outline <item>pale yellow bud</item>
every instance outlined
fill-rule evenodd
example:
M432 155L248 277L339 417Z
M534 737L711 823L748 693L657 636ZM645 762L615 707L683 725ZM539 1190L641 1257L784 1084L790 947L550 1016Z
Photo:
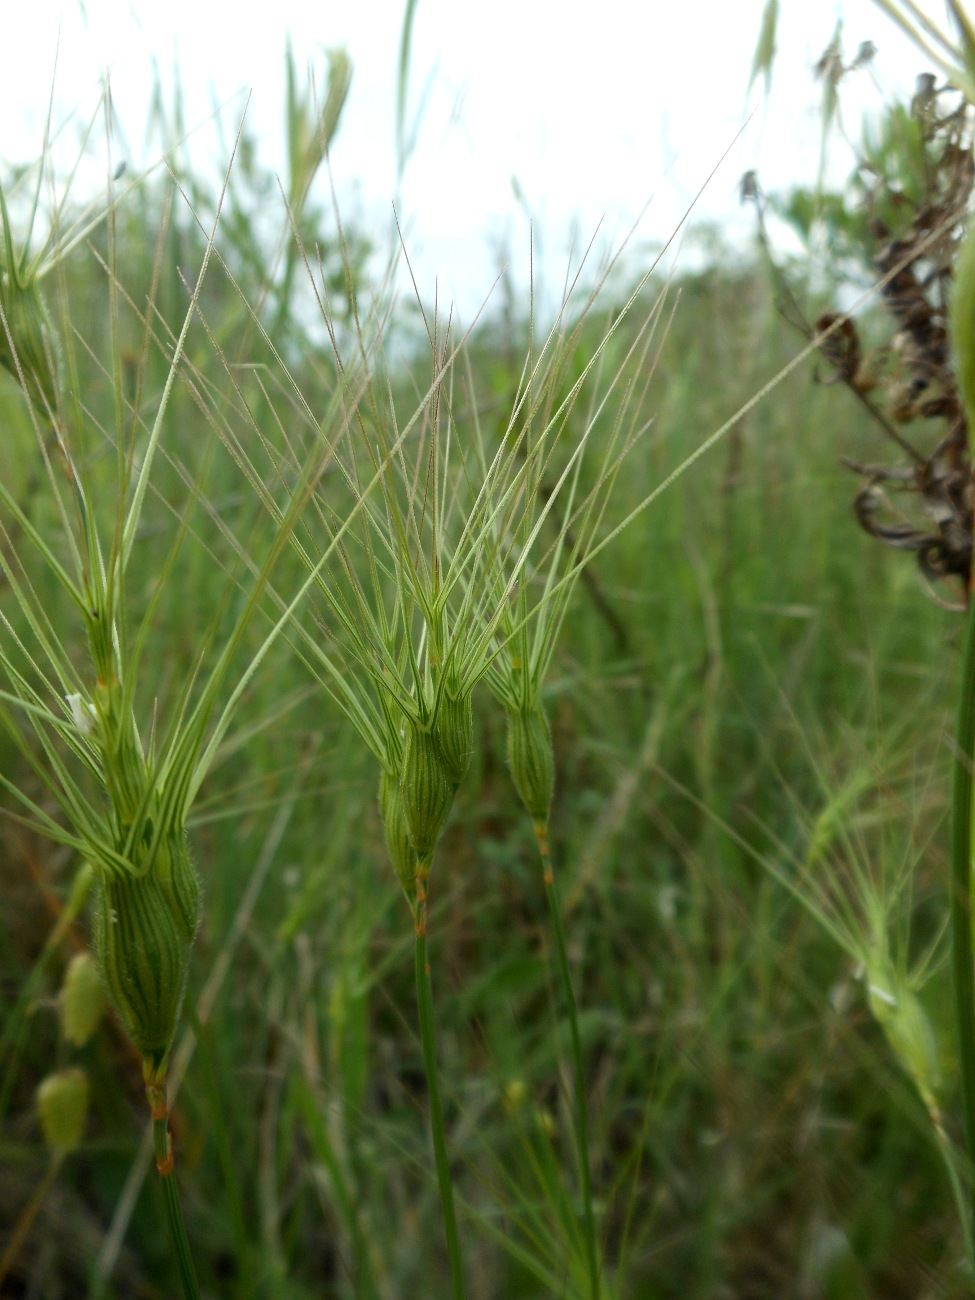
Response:
M51 1152L60 1155L68 1154L77 1147L81 1140L88 1108L89 1086L85 1072L77 1067L72 1067L46 1077L39 1086L36 1097L37 1108L45 1141Z
M103 1013L106 1003L106 993L101 974L93 957L88 952L75 954L67 968L60 996L60 1005L62 1028L66 1039L76 1046L82 1046L93 1034Z

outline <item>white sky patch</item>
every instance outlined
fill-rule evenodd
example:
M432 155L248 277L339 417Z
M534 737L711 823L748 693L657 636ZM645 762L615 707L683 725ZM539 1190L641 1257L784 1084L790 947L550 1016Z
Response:
M199 126L190 146L194 156L222 166L249 90L248 122L266 164L284 167L285 41L290 30L299 70L325 77L325 46L345 44L353 61L353 85L330 162L343 213L364 220L380 241L390 237L392 205L397 204L420 289L429 299L438 281L441 302L452 298L469 320L506 260L519 287L528 284L529 219L535 223L535 275L551 296L560 289L571 247L578 251L602 222L604 246L620 240L653 196L633 247L638 258L665 240L746 119L745 92L765 0L684 0L679 4L634 6L630 0L552 5L545 0L496 0L488 8L443 0L419 0L413 36L409 119L418 122L416 145L398 188L394 145L396 80L403 7L397 0L359 0L339 5L279 0L250 15L222 0L176 0L148 5L112 0L24 5L2 0L6 50L0 95L0 167L38 156L60 29L60 50L55 93L58 120L77 107L74 134L92 110L105 69L135 168L153 159L145 144L147 111L156 74L171 105L177 60L187 126ZM694 219L714 223L732 243L752 231L753 215L739 206L737 188L742 172L756 166L765 189L814 184L819 164L819 89L811 72L843 13L843 50L851 60L861 41L872 39L878 50L874 70L849 77L843 99L851 136L858 136L860 112L909 91L924 63L875 5L866 0L816 5L783 0L771 101L752 93L756 114L701 200ZM220 130L210 119L219 105Z

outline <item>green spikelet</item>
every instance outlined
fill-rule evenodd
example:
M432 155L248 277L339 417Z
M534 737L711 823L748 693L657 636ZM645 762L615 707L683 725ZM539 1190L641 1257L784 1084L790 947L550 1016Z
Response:
M417 857L412 845L406 819L401 785L395 776L383 768L380 777L379 799L385 834L387 850L398 879L409 901L415 898L415 884Z
M526 709L508 711L507 756L513 782L526 809L534 821L546 822L550 812L554 787L554 758L550 727L544 709L539 705Z
M86 1073L80 1067L72 1067L46 1077L38 1087L36 1099L37 1108L46 1145L54 1154L65 1155L75 1149L81 1141L88 1107L89 1085Z
M0 320L0 365L18 379L22 377L30 397L42 406L55 406L56 382L53 362L54 350L54 337L37 280L36 268L26 265L26 254L18 258L14 250L13 236L4 199L0 191L0 222L2 226L3 246L0 252L0 305L6 325Z
M468 771L473 751L473 716L471 694L452 691L448 683L439 702L434 730L434 736L439 747L445 773L449 783L455 791Z
M913 1081L926 1105L933 1106L940 1084L937 1043L933 1026L920 999L892 970L878 962L879 969L867 969L867 991L870 1010L883 1031L900 1065Z
M100 873L96 935L96 948L108 993L132 1041L157 1072L168 1055L182 1003L190 954L199 922L200 906L199 881L190 861L184 835L171 834L157 846L153 859L141 875Z
M453 788L446 771L440 747L433 733L409 720L406 729L406 742L401 780L402 803L410 840L415 853L421 858L429 858L433 852L453 801Z
M60 994L60 1006L62 1027L65 1038L75 1046L82 1046L94 1033L105 1007L106 997L104 984L96 963L88 952L76 954L68 965Z
M48 404L53 410L56 395L51 334L39 289L32 279L21 285L14 276L0 282L0 297L7 328L0 327L0 364L19 380L22 375L31 399L43 409Z

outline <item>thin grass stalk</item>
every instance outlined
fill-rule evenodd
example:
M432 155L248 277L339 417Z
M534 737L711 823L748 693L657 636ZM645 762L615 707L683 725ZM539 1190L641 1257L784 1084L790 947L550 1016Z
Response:
M969 1276L975 1278L975 1237L968 1230L969 1201L968 1189L959 1169L957 1150L944 1129L939 1112L931 1115L937 1138L939 1151L942 1156L957 1213L965 1235L966 1258Z
M256 1295L257 1279L255 1271L251 1266L251 1241L239 1190L232 1143L225 1118L223 1101L212 1056L213 1050L205 1035L196 1009L192 1005L185 1012L197 1045L199 1062L209 1103L214 1144L223 1176L224 1189L236 1261L240 1279L242 1300L249 1300Z
M975 761L975 599L970 599L964 654L952 778L950 911L952 939L952 959L965 1135L968 1160L967 1178L969 1194L966 1234L971 1257L975 1240L975 970L972 939L972 877L973 765Z
M356 1300L380 1300L369 1243L364 1232L358 1205L354 1193L350 1188L337 1153L323 1119L325 1104L321 1097L317 1096L320 1080L317 1070L310 1069L299 1083L297 1094L298 1107L306 1125L313 1150L327 1172L331 1185L331 1194L351 1240L356 1270L350 1274ZM328 1206L323 1193L322 1204Z
M465 1290L452 1182L447 1151L445 1126L439 1087L436 1055L434 1011L431 972L427 944L427 900L418 887L415 933L415 970L418 1016L429 1104L430 1122L437 1176L455 1300L464 1300Z
M59 1154L53 1158L14 1227L0 1261L0 1291L3 1291L5 1281L16 1263L38 1215L59 1174L64 1157Z
M151 1112L155 1163L163 1191L171 1237L180 1275L185 1300L201 1300L195 1268L187 1235L176 1181L172 1145L168 1127L168 1106L165 1082L149 1077L145 1086Z
M557 963L569 1024L570 1046L573 1074L573 1112L583 1207L586 1252L592 1300L600 1300L600 1255L593 1204L585 1078L583 1070L577 1007L568 961L560 903L553 872L547 820L534 819L533 824L543 875L543 881L555 938Z

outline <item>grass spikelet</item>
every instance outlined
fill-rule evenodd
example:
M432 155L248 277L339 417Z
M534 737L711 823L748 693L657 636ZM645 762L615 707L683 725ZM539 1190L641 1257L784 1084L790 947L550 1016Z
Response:
M57 1156L63 1156L75 1150L81 1141L89 1103L89 1082L84 1070L79 1067L70 1067L47 1077L39 1087L37 1095L37 1109L47 1147Z
M135 872L100 871L95 947L109 996L133 1043L156 1074L165 1074L165 1065L183 1003L189 959L201 916L200 881L190 861L185 834L161 841Z
M93 1035L105 1010L105 987L95 961L88 952L75 953L66 970L60 996L60 1005L62 1030L67 1041L76 1046L83 1046Z
M415 901L418 856L412 842L406 817L401 779L398 772L392 772L383 766L381 770L379 800L387 850L397 878L411 907Z
M56 399L56 358L54 337L46 306L42 296L39 276L46 249L30 258L29 233L19 253L15 249L14 235L4 195L0 188L0 353L0 365L22 384L30 399L41 412L52 410Z
M435 740L444 775L453 793L458 789L469 769L474 749L472 693L448 677L444 682L438 705L436 719Z
M450 779L438 736L410 719L407 724L406 738L400 782L403 811L411 846L419 859L429 859L433 853L453 802L454 784Z
M507 754L509 770L520 799L533 820L547 825L551 810L555 779L555 767L550 724L543 706L537 701L528 709L508 709Z

